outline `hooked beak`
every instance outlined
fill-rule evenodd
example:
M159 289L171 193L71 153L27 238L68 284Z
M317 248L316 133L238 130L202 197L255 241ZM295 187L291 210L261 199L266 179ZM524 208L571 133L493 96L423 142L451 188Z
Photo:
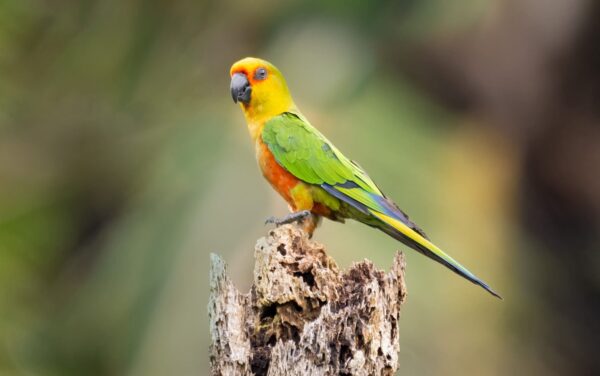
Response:
M235 73L231 79L231 86L230 84L231 94L234 102L237 103L238 101L249 105L252 89L246 75L239 73Z

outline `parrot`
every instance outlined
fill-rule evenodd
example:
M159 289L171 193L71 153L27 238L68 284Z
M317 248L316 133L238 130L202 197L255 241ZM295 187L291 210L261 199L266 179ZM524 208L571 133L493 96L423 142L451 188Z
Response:
M481 287L497 298L503 299L491 287L431 242L425 232L411 220L391 199L387 197L358 163L348 158L308 121L294 103L284 76L274 65L263 59L248 57L235 62L230 69L230 91L234 103L239 103L245 118L250 135L254 143L257 162L264 177L289 206L291 213L282 218L271 217L266 221L278 225L296 222L302 223L305 230L311 237L322 217L343 223L345 219L352 219L377 229L424 255L438 262L469 281Z

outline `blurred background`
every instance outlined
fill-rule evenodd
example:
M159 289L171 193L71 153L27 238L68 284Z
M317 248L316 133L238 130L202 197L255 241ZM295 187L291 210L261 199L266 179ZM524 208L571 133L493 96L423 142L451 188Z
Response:
M0 3L0 375L204 375L208 373L208 254L214 251L225 257L237 286L246 290L251 283L254 242L266 233L264 218L286 213L286 206L260 177L241 110L230 101L228 69L235 60L250 55L269 59L283 71L300 108L346 155L360 162L376 181L441 246L505 296L501 302L415 252L407 251L409 296L401 318L401 375L600 375L600 43L600 2L589 0L268 1L66 0L5 0ZM380 268L390 268L395 249L406 249L379 232L356 223L338 224L325 221L315 235L342 267L369 256Z

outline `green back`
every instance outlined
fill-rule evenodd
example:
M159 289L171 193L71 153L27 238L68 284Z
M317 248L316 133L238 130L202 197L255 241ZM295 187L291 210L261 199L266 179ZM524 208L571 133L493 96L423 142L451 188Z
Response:
M304 182L317 185L326 184L333 186L342 185L351 182L357 185L366 192L383 195L374 183L362 169L347 158L315 128L298 115L288 112L280 115L266 122L262 134L262 139L274 155L279 164L295 176Z

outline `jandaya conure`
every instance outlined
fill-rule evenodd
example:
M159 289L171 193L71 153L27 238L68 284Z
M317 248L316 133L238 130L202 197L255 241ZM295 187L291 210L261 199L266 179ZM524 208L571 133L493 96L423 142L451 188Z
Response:
M341 222L349 218L378 229L428 257L440 263L470 281L482 287L493 295L500 298L488 285L432 243L421 229L389 198L379 188L358 164L345 156L303 116L294 103L284 77L276 67L265 60L249 57L236 62L231 68L231 94L234 102L239 104L245 116L251 137L255 144L258 163L263 175L272 186L288 203L292 213L281 220L273 219L276 224L287 223L301 218L307 231L312 234L321 217Z

